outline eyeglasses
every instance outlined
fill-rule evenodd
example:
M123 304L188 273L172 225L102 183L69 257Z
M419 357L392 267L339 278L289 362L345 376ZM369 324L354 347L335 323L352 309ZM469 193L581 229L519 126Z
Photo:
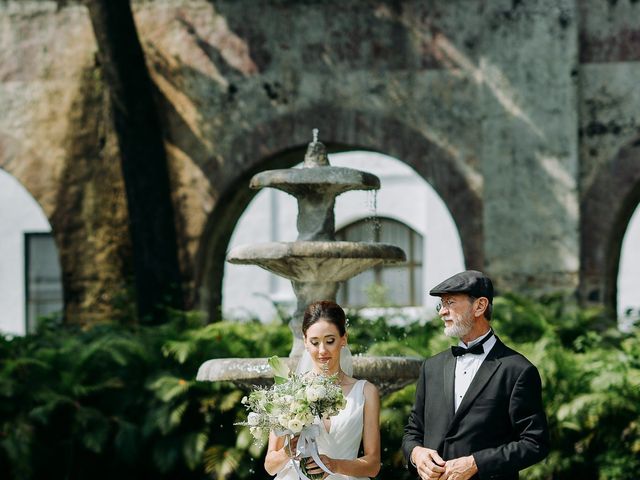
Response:
M450 309L452 305L456 303L454 300L447 300L440 303L436 306L436 312L439 313L442 308L445 308Z
M436 306L436 312L439 313L442 308L446 308L449 310L453 304L454 305L456 301L452 299L451 299L443 301ZM478 298L470 295L469 294L468 299L472 302L473 302Z

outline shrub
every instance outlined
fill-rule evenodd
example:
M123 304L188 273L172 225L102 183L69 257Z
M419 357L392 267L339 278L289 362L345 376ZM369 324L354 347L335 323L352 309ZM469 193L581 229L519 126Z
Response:
M196 382L194 378L200 364L209 358L287 355L292 338L287 326L279 324L265 325L255 322L223 322L204 325L196 315L175 314L175 320L163 326L140 327L106 324L87 330L45 323L38 333L21 338L0 338L0 471L13 479L101 478L269 479L262 467L264 447L253 444L247 429L233 424L246 418L239 400L245 393L229 383ZM552 452L546 460L522 473L524 479L640 479L640 332L621 333L608 326L599 311L580 309L555 297L539 302L513 296L497 298L493 324L498 335L538 366L543 380L543 395L551 429ZM354 353L431 356L452 343L441 332L441 321L386 322L384 318L367 320L351 312L350 343ZM400 450L403 429L416 389L413 384L382 399L381 419L383 467L378 478L409 479Z

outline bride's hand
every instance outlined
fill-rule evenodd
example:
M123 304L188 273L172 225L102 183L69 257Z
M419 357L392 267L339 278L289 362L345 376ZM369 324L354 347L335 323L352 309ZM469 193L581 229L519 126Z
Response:
M305 458L307 472L310 474L319 474L324 473L323 478L326 478L329 474L325 472L321 469L311 457ZM325 455L319 455L321 460L328 469L334 473L338 473L335 470L335 463L333 459Z
M297 450L297 446L299 438L298 434L297 436L292 437L290 441L290 448L293 453L294 457L296 454Z

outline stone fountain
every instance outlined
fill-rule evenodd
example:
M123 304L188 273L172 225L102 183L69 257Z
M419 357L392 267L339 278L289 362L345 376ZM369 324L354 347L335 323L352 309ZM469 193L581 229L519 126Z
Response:
M381 182L375 175L353 169L330 166L325 146L317 139L318 130L314 129L313 140L308 147L302 168L265 171L254 176L250 183L250 188L257 189L268 187L281 190L294 196L298 201L297 240L293 242L279 242L240 246L229 252L227 259L230 263L257 265L280 276L290 279L297 298L297 308L290 323L293 336L293 343L288 362L293 370L303 350L302 319L307 305L316 300L335 300L339 283L347 280L367 269L383 263L396 263L406 261L405 253L398 247L380 243L335 241L335 225L334 208L336 196L351 190L378 190ZM354 356L354 377L368 379L384 392L394 391L417 379L421 360L417 358ZM244 387L269 383L273 378L266 359L232 358L208 360L200 368L196 379L204 381L231 381Z

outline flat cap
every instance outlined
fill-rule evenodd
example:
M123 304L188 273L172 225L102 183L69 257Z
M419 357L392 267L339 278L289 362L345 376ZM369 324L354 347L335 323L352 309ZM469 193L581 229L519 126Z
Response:
M430 290L429 294L433 296L439 296L444 294L457 293L465 293L476 298L483 297L488 298L489 302L492 302L494 294L493 284L489 278L481 272L473 270L468 270L456 274L442 282Z

